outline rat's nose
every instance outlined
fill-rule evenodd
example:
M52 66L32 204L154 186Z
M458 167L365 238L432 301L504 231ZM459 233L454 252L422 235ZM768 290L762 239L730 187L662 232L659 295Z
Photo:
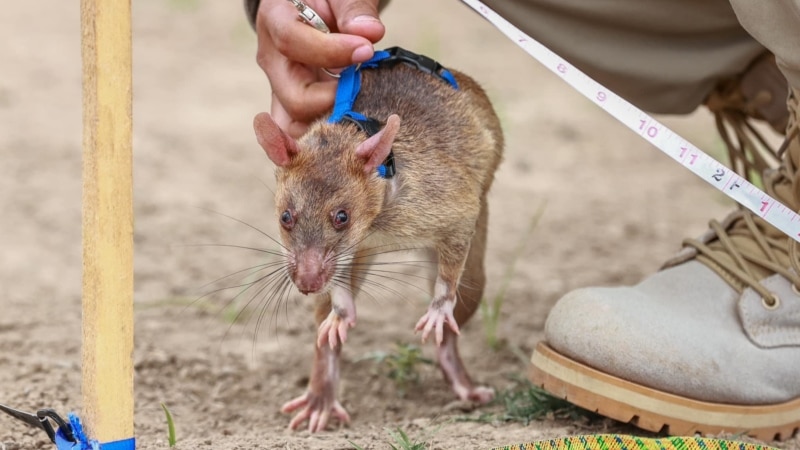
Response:
M327 280L322 253L321 251L309 250L298 256L294 276L294 282L300 292L305 295L318 292L323 288Z
M324 283L322 276L298 276L295 281L295 283L298 289L302 294L306 295L310 293L314 293L318 291L323 287Z

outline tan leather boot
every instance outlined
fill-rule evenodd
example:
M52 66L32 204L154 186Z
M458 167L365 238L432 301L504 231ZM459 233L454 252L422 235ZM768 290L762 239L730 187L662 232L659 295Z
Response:
M569 293L552 309L545 326L546 342L539 345L532 356L531 379L553 394L600 414L650 430L679 435L726 432L745 433L764 440L785 439L795 434L800 426L800 272L794 241L745 209L739 209L721 222L711 221L710 230L699 239L687 239L683 251L660 271L632 287L583 289ZM794 89L788 99L789 111L786 140L774 158L771 152L755 154L757 142L741 138L749 125L742 124L744 115L760 117L780 127L783 116L763 109L773 92L756 88L745 94L746 74L736 86L729 84L709 98L709 105L722 120L742 119L738 127L720 126L732 148L732 165L746 175L770 165L772 158L781 161L777 167L763 172L764 190L794 210L800 209L800 90Z

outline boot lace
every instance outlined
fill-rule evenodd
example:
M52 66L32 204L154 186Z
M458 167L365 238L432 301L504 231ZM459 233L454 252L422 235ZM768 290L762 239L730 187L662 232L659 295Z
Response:
M709 223L710 230L702 239L684 239L683 246L693 249L687 254L690 258L677 258L666 265L671 265L696 257L718 273L740 292L748 286L759 293L766 307L776 307L779 299L758 281L776 272L789 280L795 292L800 296L800 244L741 206L736 211L721 222L714 220ZM743 103L742 97L730 86L723 86L712 94L706 105L714 113L719 133L726 145L732 168L751 183L755 176L763 174L763 183L766 192L791 208L797 210L800 199L800 169L796 165L800 158L800 125L798 121L798 91L790 91L789 102L790 111L786 137L782 145L774 151L758 130L748 121L757 105Z

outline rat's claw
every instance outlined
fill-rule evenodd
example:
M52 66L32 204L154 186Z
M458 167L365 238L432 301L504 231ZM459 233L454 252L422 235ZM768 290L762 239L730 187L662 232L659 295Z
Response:
M475 386L468 396L468 399L481 404L485 404L493 400L495 396L495 392L493 388L482 386Z
M289 401L284 404L281 408L281 413L289 413L307 404L308 402L309 393L307 393Z
M323 431L329 422L332 412L334 417L342 424L350 424L350 419L349 415L344 409L338 401L335 401L333 405L329 408L325 408L321 411L316 411L312 413L309 423L309 432L314 433L314 432Z
M308 419L310 415L310 411L306 408L299 413L294 416L289 425L289 429L295 430L304 422Z
M345 342L347 338L347 330L355 326L355 320L353 319L340 317L336 312L332 310L324 321L320 325L318 329L318 336L317 343L318 347L322 347L327 342L331 349L335 349L336 346Z
M310 413L308 428L309 433L314 433L324 428L326 424L326 420L321 420L320 412L316 410Z
M349 415L339 402L334 399L331 403L311 394L309 391L304 394L290 401L283 405L281 412L288 413L301 408L303 409L290 420L289 428L293 430L297 429L306 421L308 421L308 431L311 433L322 431L326 428L330 420L331 415L343 424L350 424L350 419Z
M436 340L437 346L442 344L444 336L444 326L446 322L450 328L456 335L461 334L458 325L453 315L453 307L452 302L445 302L442 307L435 307L431 306L427 312L417 323L415 327L415 331L422 331L422 343L426 341L431 331L435 331Z
M293 417L289 424L289 429L295 430L310 417L311 409L309 406L311 393L307 392L302 395L284 404L281 408L281 413L290 413L300 408L304 408L300 412Z
M460 400L474 402L480 404L485 404L494 399L495 395L494 389L484 386L465 385L455 381L452 386L456 394Z

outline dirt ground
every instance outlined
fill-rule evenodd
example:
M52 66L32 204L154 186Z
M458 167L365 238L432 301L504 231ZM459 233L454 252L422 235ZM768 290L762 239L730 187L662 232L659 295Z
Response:
M191 303L220 284L207 283L264 260L256 252L195 244L225 244L271 248L262 235L215 212L237 218L275 235L272 166L256 143L251 126L253 115L269 108L268 81L254 62L255 40L238 1L184 0L134 1L134 107L136 379L136 435L140 449L167 448L167 427L160 403L168 405L174 415L180 449L311 448L389 448L389 430L400 428L430 448L485 448L571 434L636 430L605 420L586 422L548 418L529 424L481 424L456 420L465 414L434 366L420 366L421 382L401 398L393 382L364 356L394 349L397 342L419 344L411 329L426 307L427 299L412 288L398 286L399 294L360 298L358 322L343 352L341 400L352 416L352 426L314 435L286 430L290 417L279 413L280 404L300 394L307 379L315 333L309 300L297 294L280 308L267 310L261 322L257 310L233 319L245 304L228 291ZM462 354L475 379L501 390L526 371L526 359L542 336L547 311L562 294L581 286L635 283L678 249L682 238L701 233L710 217L722 218L731 203L570 89L456 0L406 0L391 5L384 14L389 34L379 46L402 45L472 75L486 87L502 119L507 141L505 159L491 193L487 298L497 296L516 250L524 246L507 288L498 331L503 343L499 350L489 349L480 316L462 330ZM0 322L0 403L31 411L48 406L61 412L80 411L81 167L81 87L79 2L6 2L0 15ZM666 118L667 123L702 148L719 152L720 145L708 116L700 113L687 118ZM0 415L0 449L50 448L41 433ZM543 215L532 233L525 231L541 207ZM433 357L433 347L423 346L425 356ZM489 406L471 414L498 410ZM796 449L797 440L782 445Z

